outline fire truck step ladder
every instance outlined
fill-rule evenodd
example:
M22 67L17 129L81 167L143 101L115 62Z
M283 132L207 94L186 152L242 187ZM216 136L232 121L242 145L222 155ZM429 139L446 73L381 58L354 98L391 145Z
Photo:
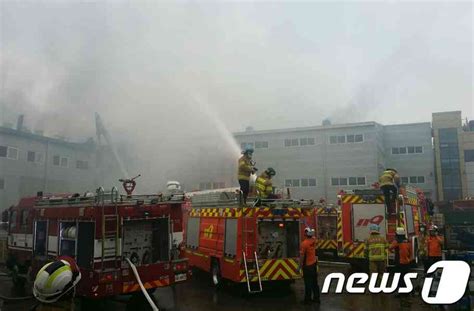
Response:
M115 200L114 208L112 214L105 214L105 203L103 199L100 202L102 206L102 233L101 246L102 250L101 259L101 267L104 271L105 265L106 257L110 258L111 256L113 259L114 267L118 269L119 263L117 259L119 255L119 242L120 220L118 210L117 202ZM111 192L111 196L112 198L116 197L117 189L114 187ZM111 241L110 245L105 246L107 241Z
M250 273L249 272L246 255L245 251L243 251L243 258L245 271L246 275L246 280L249 294L250 293L257 293L262 292L263 288L262 287L261 277L259 268L258 257L256 252L254 252L255 266L256 273L258 281L258 289L253 290L251 287L251 281L255 275Z

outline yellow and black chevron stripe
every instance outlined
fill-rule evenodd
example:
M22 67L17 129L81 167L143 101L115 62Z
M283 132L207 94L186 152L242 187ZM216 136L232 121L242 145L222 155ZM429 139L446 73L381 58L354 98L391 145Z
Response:
M189 216L194 217L220 217L229 218L245 216L250 217L255 216L259 218L273 217L273 209L266 207L264 208L204 208L198 209L194 208L189 211ZM305 216L310 216L312 211L308 208L288 208L284 210L286 213L282 215L278 215L278 217L289 218L299 218Z
M337 247L336 243L337 244L335 240L318 240L317 247L317 249L330 250L335 250Z
M265 261L259 270L260 272L261 280L265 281L288 280L301 278L298 268L298 264L296 260L291 258L285 259L270 259ZM255 282L258 281L258 277L254 269L250 269L248 273L252 275L251 282ZM245 271L246 270L240 269L240 278L241 282L247 282Z
M343 237L343 231L342 220L342 216L340 212L339 211L337 218L337 241L342 241Z
M358 195L346 195L342 197L342 203L351 203L353 204L364 203L366 202L362 196ZM379 196L377 196L375 200L375 203L383 203L384 201L383 196L381 195Z
M365 243L361 243L355 244L351 242L346 242L343 244L344 252L344 256L347 258L365 258Z

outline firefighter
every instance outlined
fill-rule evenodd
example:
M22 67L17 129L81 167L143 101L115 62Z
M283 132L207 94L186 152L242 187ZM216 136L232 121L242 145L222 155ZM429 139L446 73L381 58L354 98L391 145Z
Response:
M404 276L410 271L411 261L412 256L411 243L407 240L406 235L406 230L402 227L396 227L396 235L395 239L391 244L389 248L390 252L395 252L395 265L397 272L401 273L400 277L399 286L405 286L404 280Z
M302 270L304 282L305 287L304 304L309 304L312 302L320 303L320 295L318 282L317 267L316 244L316 240L314 236L315 230L307 227L305 229L305 238L302 242L300 248L300 261L299 265L301 270Z
M34 296L40 303L35 306L33 310L46 310L50 311L63 310L74 310L74 289L80 280L81 278L81 273L75 261L69 257L61 257L56 261L48 263L41 268L37 274L34 283L33 292Z
M429 235L426 239L426 245L428 260L427 259L427 264L425 267L425 272L426 274L428 268L433 264L438 261L442 260L442 253L443 239L438 233L438 227L434 225L432 225L429 230Z
M273 190L271 178L276 175L276 173L274 169L270 167L269 167L257 178L255 186L257 191L257 195L259 199L270 200L272 200L276 198L273 194Z
M252 161L252 157L254 150L251 148L247 147L242 152L243 155L239 158L238 163L238 180L243 196L244 205L249 194L250 186L250 176L258 170L254 166L254 162Z
M387 168L382 174L379 179L380 187L384 195L386 207L389 208L391 204L395 203L396 198L398 194L398 189L400 186L400 178L397 171L395 169Z
M386 239L380 235L380 226L373 223L369 225L370 235L366 242L366 252L369 262L369 269L371 273L375 273L384 274L386 267L386 251L388 247Z

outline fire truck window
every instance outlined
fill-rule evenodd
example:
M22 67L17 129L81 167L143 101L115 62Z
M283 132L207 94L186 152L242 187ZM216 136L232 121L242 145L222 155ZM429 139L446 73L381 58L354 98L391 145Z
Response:
M198 218L193 217L189 217L187 223L187 227L186 234L187 232L186 239L186 246L193 248L197 248L199 245L199 231L200 219Z
M226 218L225 233L225 244L224 251L226 256L230 256L232 257L236 255L237 230L237 219Z
M14 212L11 212L9 224L10 226L10 230L12 230L16 228L17 222L16 224L17 216L17 211L12 211Z
M277 221L273 222L264 221L260 221L258 225L258 256L263 259L276 259L294 257L298 257L299 247L299 222L295 221L281 222Z
M81 267L87 268L91 268L92 263L94 254L94 229L95 227L93 222L78 222L77 259L77 264Z
M46 256L47 234L47 222L45 221L37 221L36 223L35 238L34 248L34 252L36 256Z
M153 224L152 247L152 262L163 261L169 261L170 253L170 249L169 242L170 238L169 225L169 218L161 218L154 221ZM146 252L143 253L142 259L142 263L146 264L145 260Z
M317 226L318 230L318 239L325 240L336 240L337 218L336 216L318 216L317 220L318 220Z
M21 213L21 228L26 227L28 218L28 210L22 210Z

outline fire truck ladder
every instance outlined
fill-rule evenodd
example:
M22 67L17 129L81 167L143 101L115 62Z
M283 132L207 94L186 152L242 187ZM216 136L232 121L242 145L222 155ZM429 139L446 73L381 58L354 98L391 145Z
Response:
M247 222L248 218L242 215L243 219L243 227L242 225L243 231L242 238L243 244L243 252L242 250L246 278L247 286L249 293L258 293L263 291L262 285L261 278L257 253L258 252L254 251L254 257L255 269L252 269L254 273L251 273L248 264L246 254L247 250L254 248L254 244L248 244L248 236L251 234L255 240L255 233L254 229L248 229ZM258 281L258 289L252 289L251 285L252 279L256 274Z
M98 191L99 197L99 202L101 206L102 226L102 231L101 246L102 250L101 261L101 269L104 270L106 258L113 256L114 267L118 268L117 258L119 255L119 219L117 202L118 200L118 191L116 187L113 187L111 191L106 193L101 186ZM110 203L114 203L114 209L112 214L106 214L105 210L105 206L106 196L110 196ZM106 241L113 241L112 246L106 246ZM110 230L111 226L115 229Z

